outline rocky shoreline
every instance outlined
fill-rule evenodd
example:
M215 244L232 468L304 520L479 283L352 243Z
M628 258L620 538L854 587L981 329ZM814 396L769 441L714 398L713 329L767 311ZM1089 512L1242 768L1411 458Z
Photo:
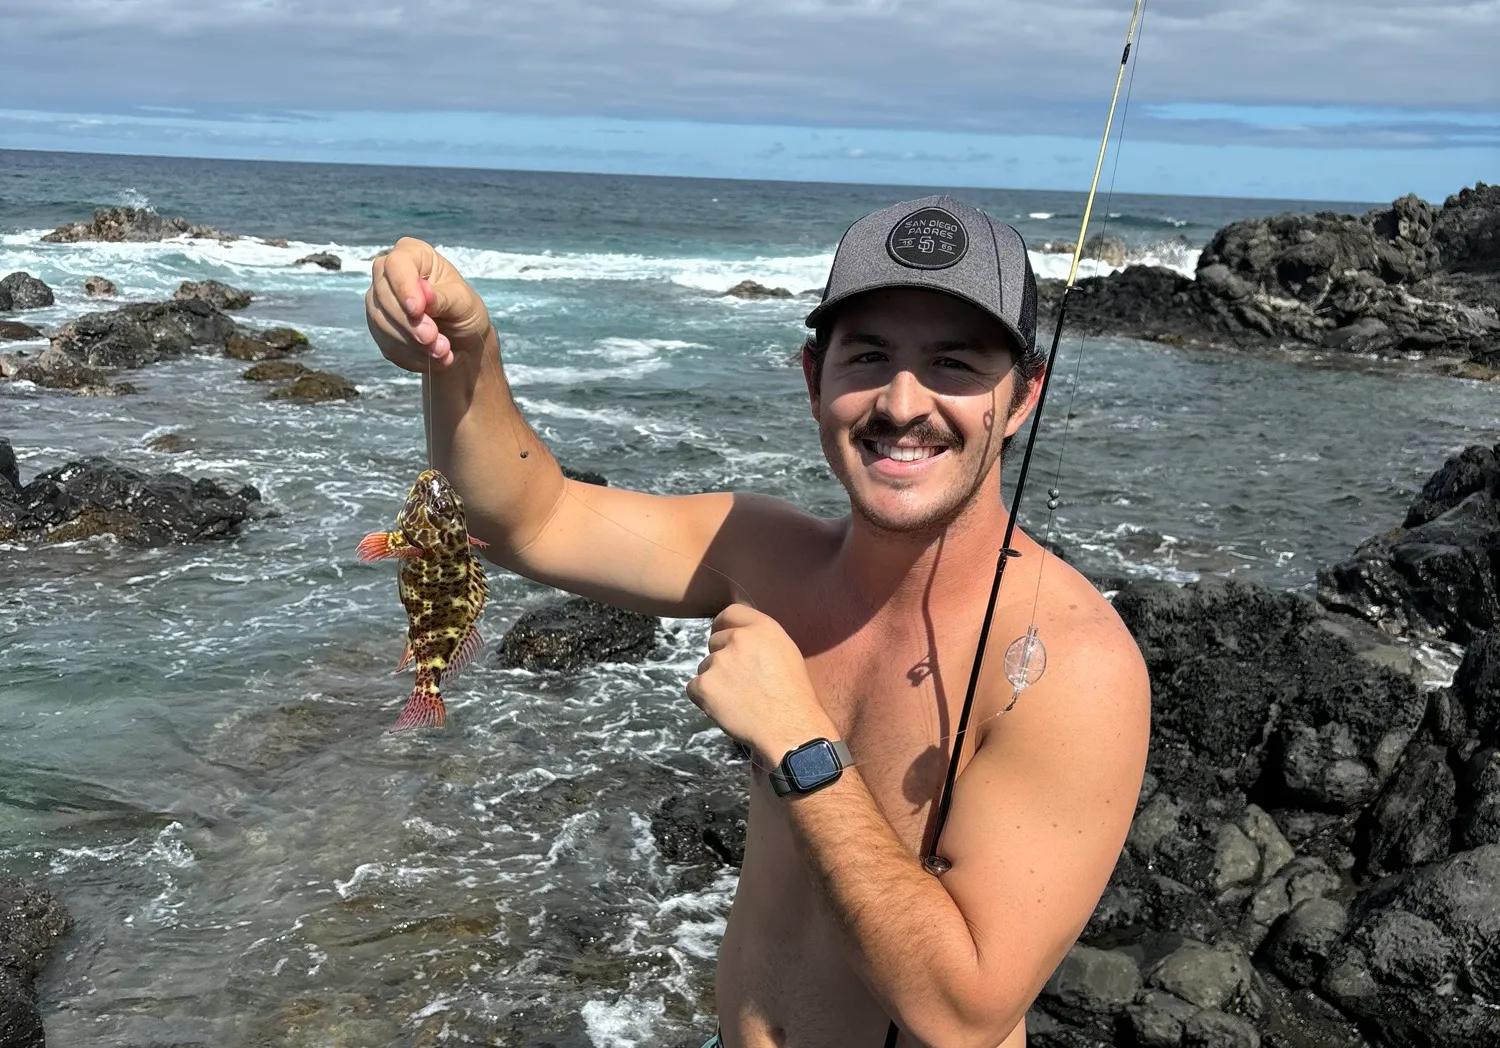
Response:
M1439 209L1412 195L1361 216L1288 214L1233 223L1221 229L1201 252L1193 279L1161 267L1131 266L1109 276L1082 279L1072 293L1067 320L1073 331L1206 348L1248 350L1288 349L1422 362L1461 377L1492 379L1500 372L1500 189L1480 183L1448 198ZM1043 280L1038 291L1041 316L1054 315L1064 292L1063 282Z

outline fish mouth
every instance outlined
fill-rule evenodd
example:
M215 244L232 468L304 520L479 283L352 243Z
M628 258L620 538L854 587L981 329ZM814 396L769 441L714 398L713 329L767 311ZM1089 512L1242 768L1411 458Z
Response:
M409 501L413 509L421 507L444 518L451 517L459 510L460 502L457 493L452 484L443 474L436 470L428 469L421 473L411 490Z

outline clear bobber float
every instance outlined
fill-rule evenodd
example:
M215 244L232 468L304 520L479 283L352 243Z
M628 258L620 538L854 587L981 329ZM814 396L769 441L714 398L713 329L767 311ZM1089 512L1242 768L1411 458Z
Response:
M1029 626L1026 634L1012 642L1005 652L1004 663L1005 675L1014 688L1011 700L1002 712L1008 712L1014 705L1022 691L1039 680L1045 672L1047 661L1046 647L1038 635L1038 627L1034 624Z

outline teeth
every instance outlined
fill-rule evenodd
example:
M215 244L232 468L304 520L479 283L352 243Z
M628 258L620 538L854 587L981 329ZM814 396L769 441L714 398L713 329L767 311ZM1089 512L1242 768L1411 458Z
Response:
M938 454L941 449L936 447L906 447L875 443L875 448L880 455L897 461L906 462L916 461L932 457Z

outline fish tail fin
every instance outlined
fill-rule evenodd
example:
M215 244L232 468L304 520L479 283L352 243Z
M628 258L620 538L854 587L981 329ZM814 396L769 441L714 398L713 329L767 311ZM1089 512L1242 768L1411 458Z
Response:
M408 700L396 722L390 730L394 733L414 728L435 727L441 728L445 725L446 713L435 676L427 672L419 672L419 676Z
M416 559L422 556L421 550L409 544L401 532L375 532L368 535L359 543L356 552L359 560L380 560L393 558L408 559Z

